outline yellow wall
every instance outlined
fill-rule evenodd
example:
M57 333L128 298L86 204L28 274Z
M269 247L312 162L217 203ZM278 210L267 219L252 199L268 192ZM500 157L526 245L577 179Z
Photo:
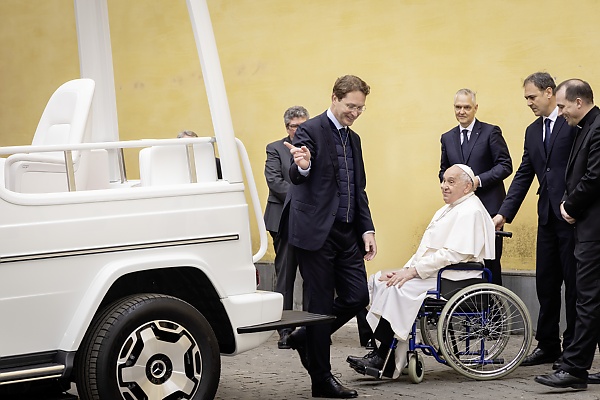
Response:
M586 80L600 93L600 54L596 51L600 28L596 20L600 7L597 0L582 0L569 7L560 1L528 2L517 0L493 1L337 0L208 0L236 133L247 147L264 206L268 191L262 175L266 144L285 135L282 119L283 111L291 105L304 105L314 116L328 107L333 82L340 74L358 74L372 86L366 111L353 127L362 135L368 179L368 191L377 232L379 255L368 267L370 271L400 266L413 251L432 213L442 204L437 178L439 163L439 135L455 125L452 106L454 92L463 86L478 91L479 119L502 126L511 151L515 170L520 161L524 128L535 118L522 98L522 80L530 73L540 70L551 72L559 81L576 76ZM213 135L201 73L184 0L108 0L121 138L171 137L180 130L191 129L202 135ZM46 100L59 84L79 76L73 4L72 0L24 1L4 0L0 1L0 145L29 144ZM516 236L505 244L504 269L532 269L536 228L535 197L531 192L514 224L508 227ZM272 259L272 251L264 259Z

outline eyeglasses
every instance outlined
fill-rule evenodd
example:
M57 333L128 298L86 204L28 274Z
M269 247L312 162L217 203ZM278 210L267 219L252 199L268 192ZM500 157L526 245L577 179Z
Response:
M287 127L289 129L296 129L301 125L299 124L288 124Z
M366 106L359 106L352 104L347 104L341 101L340 102L345 106L348 111L352 112L357 111L359 114L365 111L366 110Z

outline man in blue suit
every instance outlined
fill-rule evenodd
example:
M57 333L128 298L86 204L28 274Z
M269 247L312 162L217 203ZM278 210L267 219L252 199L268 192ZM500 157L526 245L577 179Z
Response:
M366 179L360 137L348 127L364 112L366 97L370 91L369 86L359 77L347 75L337 79L334 85L330 109L298 126L292 145L286 142L294 161L290 168L291 185L285 202L282 223L288 222L287 228L289 243L295 247L297 259L304 282L304 300L307 311L322 314L336 315L336 320L330 324L316 325L298 329L289 336L288 343L299 352L303 364L311 376L313 397L346 398L357 397L357 392L345 387L331 374L330 353L330 335L368 305L369 298L364 260L372 260L377 252L374 229L366 193Z
M441 157L439 177L441 183L445 170L455 164L466 164L473 170L476 176L475 182L476 194L492 217L496 215L504 199L506 194L503 182L512 172L512 162L506 142L499 127L479 121L475 117L478 107L475 93L469 89L461 89L455 95L454 104L455 116L460 125L441 135ZM492 273L492 283L502 285L500 260L502 252L502 237L496 237L495 260L485 260L485 265Z
M292 162L290 152L284 143L291 143L299 125L309 118L309 112L302 106L294 106L287 109L284 114L284 122L287 134L284 138L268 144L265 149L267 155L264 173L269 190L269 194L264 216L266 228L272 237L275 256L276 285L275 290L284 296L283 310L289 310L293 309L294 286L297 268L297 262L293 247L288 245L287 237L278 234L283 205L290 185L289 169ZM287 338L292 329L283 329L279 331L280 337L277 348L288 349Z
M524 82L524 94L527 104L538 118L526 128L522 160L508 191L507 196L497 214L493 219L497 229L501 229L505 222L511 223L518 211L536 175L539 185L537 193L538 226L536 252L536 290L540 308L536 333L538 344L534 351L523 360L521 366L528 366L556 362L556 370L560 365L561 346L560 333L560 311L562 300L562 284L565 283L565 310L567 326L563 334L563 348L566 348L573 338L576 314L576 286L575 281L576 263L574 253L575 240L573 227L562 218L560 210L560 203L565 191L565 170L577 128L568 125L563 117L558 115L555 92L556 85L551 75L545 72L537 72L527 77Z

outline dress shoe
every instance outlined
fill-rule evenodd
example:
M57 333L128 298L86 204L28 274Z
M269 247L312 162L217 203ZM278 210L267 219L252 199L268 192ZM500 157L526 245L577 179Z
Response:
M323 381L316 383L312 383L312 397L327 398L356 398L358 395L356 391L345 387L332 375L331 375Z
M551 374L538 376L535 379L535 381L541 384L552 387L557 388L570 388L582 390L587 389L587 385L586 380L576 377L561 369L560 369L555 372Z
M562 364L563 358L561 355L553 364L552 367L553 370L556 370L560 368Z
M589 374L588 376L587 383L590 384L600 384L600 373L595 373L593 374Z
M549 352L536 347L533 352L523 359L520 365L523 366L531 366L543 364L548 363L552 363L557 360L560 355L560 353L553 352Z
M288 339L291 332L289 331L282 331L280 334L280 338L277 343L278 347L278 349L291 349L291 347L288 342Z
M304 368L308 370L309 363L308 356L306 349L306 339L305 332L298 329L287 336L286 342L290 347L298 352L301 362Z
M353 355L348 356L346 361L352 366L353 365L357 365L363 361L368 360L378 355L376 350L373 350L367 354L361 357L362 356L351 356Z

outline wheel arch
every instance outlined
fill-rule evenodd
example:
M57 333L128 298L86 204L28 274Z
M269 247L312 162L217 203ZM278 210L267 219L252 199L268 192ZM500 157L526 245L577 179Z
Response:
M118 299L134 294L153 293L169 295L180 299L190 304L203 314L210 324L218 340L221 353L234 353L236 345L232 325L222 302L218 287L214 285L207 267L199 264L197 260L170 258L164 261L153 259L114 263L105 267L95 276L80 303L58 348L69 350L77 350L85 337L89 333L92 322L104 309Z

